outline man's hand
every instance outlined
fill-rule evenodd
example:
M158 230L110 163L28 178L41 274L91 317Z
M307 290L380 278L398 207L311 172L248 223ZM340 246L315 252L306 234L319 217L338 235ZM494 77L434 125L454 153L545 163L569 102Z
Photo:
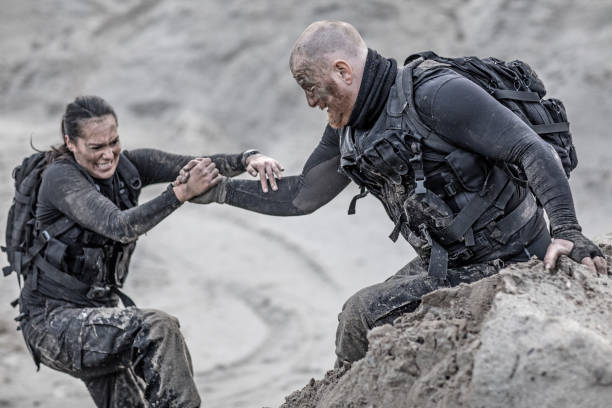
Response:
M181 170L176 180L173 184L173 189L179 201L183 202L200 195L221 181L221 176L215 165L210 158L198 158L191 161L185 166Z
M246 162L246 170L251 176L256 177L259 175L263 192L268 192L268 181L273 191L279 190L275 179L281 179L284 169L277 160L258 153L247 157Z
M583 235L580 231L574 230L570 230L557 234L569 239L559 238L553 238L547 249L544 259L545 269L550 270L555 266L559 256L566 255L575 261L587 266L593 272L601 274L607 274L607 263L600 249L591 241Z

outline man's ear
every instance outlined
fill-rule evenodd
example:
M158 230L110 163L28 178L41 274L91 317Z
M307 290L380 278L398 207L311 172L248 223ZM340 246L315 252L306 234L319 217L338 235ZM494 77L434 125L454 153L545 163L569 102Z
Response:
M353 81L353 71L351 65L347 61L339 59L334 61L333 66L334 71L340 78L344 82L348 85L351 85Z

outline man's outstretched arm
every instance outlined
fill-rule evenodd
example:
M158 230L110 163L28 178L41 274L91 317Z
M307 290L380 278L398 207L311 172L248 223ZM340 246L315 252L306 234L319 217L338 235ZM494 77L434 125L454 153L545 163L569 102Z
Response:
M209 193L191 201L196 203L221 202L245 209L269 215L284 216L302 215L311 213L334 198L349 184L350 180L345 176L337 171L340 158L338 134L328 125L320 142L307 161L301 175L286 177L277 181L278 191L263 192L260 182L246 180L226 179Z

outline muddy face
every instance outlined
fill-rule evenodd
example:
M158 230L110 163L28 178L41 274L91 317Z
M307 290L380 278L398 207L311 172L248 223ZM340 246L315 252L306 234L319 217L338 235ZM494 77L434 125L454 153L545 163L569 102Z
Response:
M74 139L75 143L66 138L67 147L73 152L76 161L82 167L93 177L99 179L107 179L113 176L117 166L121 149L116 121L112 115L106 115L98 118L93 118L85 120L80 123L81 136Z
M328 121L331 127L336 128L342 128L347 124L353 108L354 103L351 99L348 87L332 70L327 70L322 67L316 67L312 68L303 68L297 69L294 73L294 77L296 81L304 91L306 96L307 102L310 107L318 107L322 110L326 110L328 115Z

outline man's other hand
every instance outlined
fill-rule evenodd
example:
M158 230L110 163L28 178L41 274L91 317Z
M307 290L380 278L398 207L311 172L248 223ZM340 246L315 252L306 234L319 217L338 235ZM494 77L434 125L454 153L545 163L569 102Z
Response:
M249 174L254 177L259 176L263 192L268 192L268 182L273 191L279 190L275 179L281 179L284 169L278 161L274 159L258 153L247 157L246 162L246 169Z
M553 238L547 249L544 259L545 268L549 270L555 267L558 259L562 255L567 255L572 259L588 267L592 272L602 274L607 274L607 263L598 247L591 241L582 235L579 231L575 231L571 235L572 240L559 238Z

